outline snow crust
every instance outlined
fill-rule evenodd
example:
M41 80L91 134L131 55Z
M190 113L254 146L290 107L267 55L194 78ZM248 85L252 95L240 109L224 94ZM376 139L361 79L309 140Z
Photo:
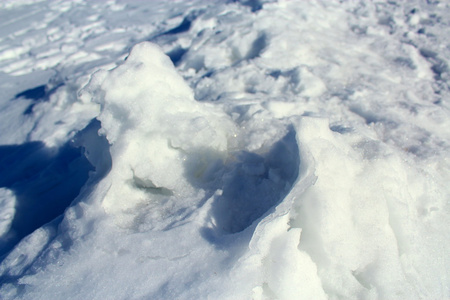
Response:
M450 7L446 2L398 1L351 2L291 1L94 1L7 1L0 3L0 87L4 92L0 99L0 298L9 299L444 299L450 297L449 250L450 151L449 72Z

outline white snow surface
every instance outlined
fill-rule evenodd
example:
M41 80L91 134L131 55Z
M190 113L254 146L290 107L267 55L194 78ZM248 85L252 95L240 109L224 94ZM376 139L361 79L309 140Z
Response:
M0 299L450 299L450 87L450 3L446 1L328 1L262 0L116 1L5 0L0 3L0 247Z

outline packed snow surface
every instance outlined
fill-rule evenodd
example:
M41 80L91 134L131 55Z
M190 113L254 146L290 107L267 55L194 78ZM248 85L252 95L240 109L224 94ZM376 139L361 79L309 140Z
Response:
M0 299L450 299L450 60L450 4L446 1L304 1L270 0L112 1L5 0L0 3L0 257Z

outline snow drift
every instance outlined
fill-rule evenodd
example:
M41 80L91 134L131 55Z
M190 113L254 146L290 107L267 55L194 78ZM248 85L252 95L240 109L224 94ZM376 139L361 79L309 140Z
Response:
M444 54L429 49L437 35L425 37L418 31L444 29L446 5L416 3L418 8L392 2L342 4L294 1L249 1L221 2L187 1L174 5L163 2L125 4L118 2L83 6L61 7L50 1L48 5L59 26L68 15L73 22L65 25L67 44L61 45L58 26L46 32L54 47L65 51L58 57L29 32L26 45L0 52L2 76L14 83L22 79L35 85L18 91L1 82L9 96L0 108L8 122L2 122L2 129L20 128L14 134L0 133L5 157L0 175L0 245L5 254L0 264L0 293L4 299L283 299L432 299L449 297L448 149L447 65ZM53 195L74 201L70 204L49 201L41 213L48 218L37 224L22 222L35 232L18 234L15 225L24 211L19 204L30 198L41 199L34 207ZM31 58L50 69L59 61L57 75L38 83L27 68ZM42 54L25 58L21 63L11 60L10 51L22 56L31 40ZM61 203L64 213L49 214L52 203ZM133 21L121 18L123 13L133 14ZM86 15L87 26L75 16ZM76 46L76 33L85 43ZM17 171L8 172L11 160ZM36 19L45 12L35 9ZM19 27L18 18L8 23Z

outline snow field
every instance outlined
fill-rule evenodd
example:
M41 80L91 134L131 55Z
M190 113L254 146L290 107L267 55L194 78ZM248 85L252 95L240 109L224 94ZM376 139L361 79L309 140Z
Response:
M109 299L439 299L449 297L448 249L449 157L448 65L449 5L443 2L362 2L354 3L286 1L221 2L189 1L147 3L114 1L98 3L56 1L21 3L5 2L1 8L9 12L0 43L0 83L6 94L1 100L1 140L4 166L17 165L15 173L0 168L1 239L0 294L6 299ZM53 222L29 227L31 235L17 233L17 220L26 220L19 204L37 198L36 207L53 197L75 200L53 216L45 210L61 202L51 202L38 213ZM21 18L30 11L29 18L41 21L41 26L27 26ZM63 193L67 182L79 183L70 196ZM36 186L45 187L45 192L33 194Z

